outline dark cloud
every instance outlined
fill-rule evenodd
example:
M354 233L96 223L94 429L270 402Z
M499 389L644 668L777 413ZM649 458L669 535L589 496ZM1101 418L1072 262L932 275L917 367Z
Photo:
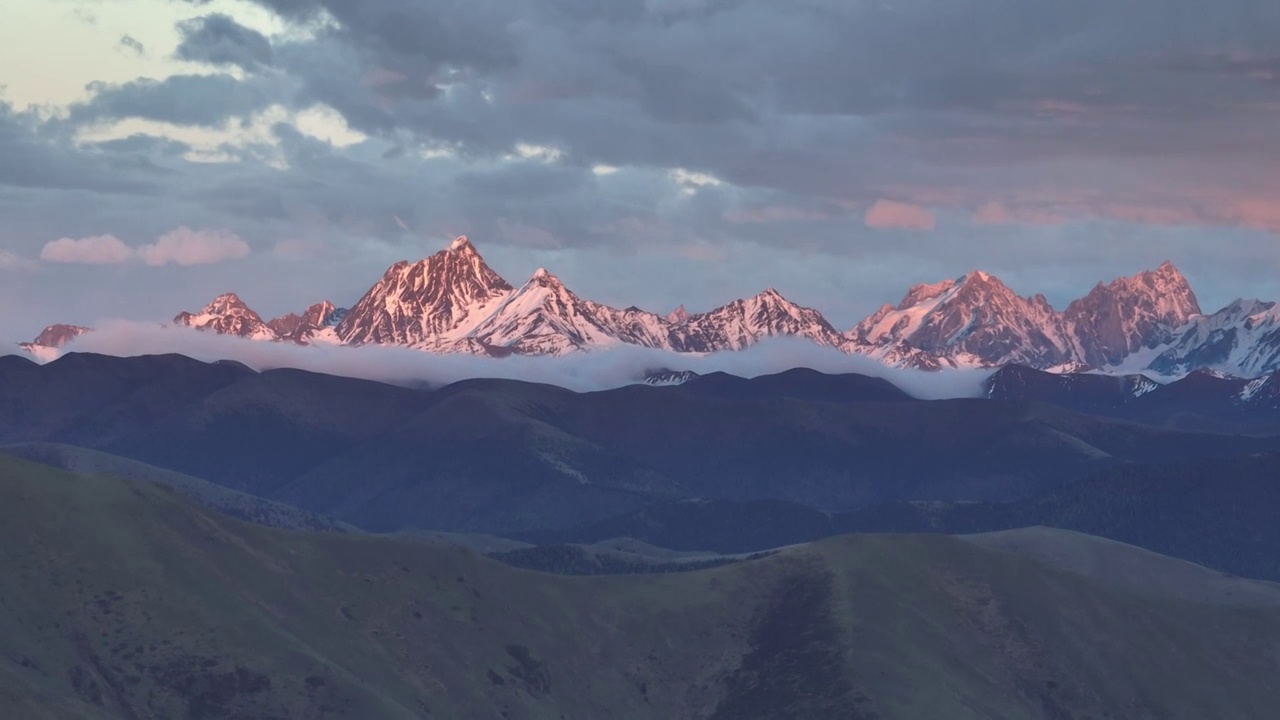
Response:
M215 13L179 22L177 27L182 39L175 51L175 56L184 60L214 64L236 66L248 72L273 64L273 52L270 40L261 33L238 23L228 15Z
M354 127L385 138L409 133L421 140L460 144L464 153L493 157L524 141L565 148L568 163L698 169L739 185L870 204L886 194L921 203L945 194L947 204L970 208L1039 186L1076 211L1103 211L1077 197L1082 186L1113 196L1132 191L1131 173L1112 173L1117 162L1147 160L1188 170L1202 167L1206 156L1226 169L1260 159L1241 144L1228 158L1221 146L1247 125L1252 148L1280 146L1280 130L1270 120L1274 88L1254 78L1232 83L1175 69L1179 62L1225 47L1236 53L1264 52L1280 38L1280 13L1271 4L1240 0L1206 6L1192 0L1075 3L969 0L909 0L887 4L811 0L783 5L763 0L652 0L646 3L612 3L581 0L489 0L452 4L423 4L400 0L257 0L286 18L311 23L326 15L334 23L312 41L279 48L279 63L305 84L300 96L336 107ZM1184 205L1197 190L1188 183L1157 198L1166 205Z
M142 78L122 84L95 82L87 86L92 95L90 100L71 106L69 121L77 125L137 118L188 126L218 127L233 119L243 119L275 103L288 103L287 87L267 79L241 81L229 75L212 74L208 75L176 75L160 80Z
M129 35L125 35L120 38L118 45L122 48L139 56L146 54L145 46L138 40Z
M16 112L11 105L0 101L0 158L0 187L7 186L32 189L85 190L108 193L131 193L154 194L159 188L153 175L135 159L87 152L74 146L67 135L58 131L31 111ZM118 171L131 166L136 172L123 174Z

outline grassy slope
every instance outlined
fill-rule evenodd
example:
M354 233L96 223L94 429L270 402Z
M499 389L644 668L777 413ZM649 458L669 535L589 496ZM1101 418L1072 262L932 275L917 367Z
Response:
M1273 638L1280 636L1280 613L1270 608L1198 604L1126 593L1020 556L945 537L869 536L842 538L711 571L659 576L563 578L509 568L466 551L372 537L288 532L252 526L212 513L159 486L74 476L41 466L0 457L0 691L0 717L45 718L257 717L438 718L816 718L1264 718L1280 703Z
M142 482L164 484L206 506L240 519L271 527L289 529L342 532L360 532L356 528L331 518L294 507L237 491L192 476L82 447L52 443L25 443L0 446L0 452L77 473L107 474Z
M1158 554L1136 546L1074 531L1041 526L960 536L964 539L982 546L1027 555L1054 566L1082 574L1106 584L1156 596L1177 597L1191 601L1221 604L1280 606L1280 583L1248 579L1216 571L1188 561Z

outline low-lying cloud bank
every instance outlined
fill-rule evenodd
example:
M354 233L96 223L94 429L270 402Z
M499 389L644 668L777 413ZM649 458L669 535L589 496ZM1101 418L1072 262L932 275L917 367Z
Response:
M89 352L123 357L175 353L207 362L232 359L257 370L292 368L390 383L443 385L472 378L500 378L552 384L577 391L603 390L640 382L648 372L656 369L689 370L704 374L719 371L751 378L805 366L825 373L856 373L887 379L916 398L933 399L979 396L982 381L990 375L991 370L952 370L936 372L891 368L871 358L849 355L794 338L771 338L745 350L700 356L627 346L557 357L511 357L498 359L478 356L434 354L400 347L374 346L309 346L248 340L189 329L126 321L103 321L96 331L73 340L63 349L35 359L41 362L69 352Z

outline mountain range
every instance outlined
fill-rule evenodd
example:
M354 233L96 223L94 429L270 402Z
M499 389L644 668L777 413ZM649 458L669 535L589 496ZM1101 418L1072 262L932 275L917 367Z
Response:
M985 398L919 401L883 379L800 370L749 379L721 374L700 375L674 387L638 385L580 394L555 386L508 380L466 380L436 389L396 386L288 369L257 372L236 362L205 363L177 355L124 358L70 352L43 366L19 356L0 357L0 444L78 446L159 467L378 532L418 529L495 534L574 527L656 504L695 498L731 501L782 500L830 513L901 501L1014 501L1114 465L1280 453L1275 380L1239 381L1197 373L1153 389L1104 376L1055 374L1009 367L991 376Z
M817 310L793 303L773 288L703 313L690 313L681 306L666 316L634 307L620 309L580 297L543 268L517 288L490 268L469 239L460 236L447 248L419 262L398 261L348 310L327 300L279 318L263 319L233 292L219 296L197 313L181 312L173 324L249 339L309 344L394 345L434 352L490 355L557 355L627 345L685 353L709 353L744 349L768 337L793 336L847 353L871 356L893 366L925 369L1022 365L1049 371L1145 372L1174 377L1199 369L1254 378L1280 369L1280 308L1269 302L1239 299L1216 313L1204 314L1186 278L1170 263L1098 286L1059 312L1043 296L1021 297L993 275L975 270L955 279L911 287L897 305L887 304L848 330L837 329ZM89 330L82 327L54 324L24 348L42 357Z

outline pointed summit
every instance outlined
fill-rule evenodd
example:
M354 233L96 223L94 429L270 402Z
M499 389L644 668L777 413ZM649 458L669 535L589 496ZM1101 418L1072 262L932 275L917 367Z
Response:
M226 335L232 335L249 339L270 340L277 339L277 335L262 319L259 315L234 293L225 293L216 297L197 314L182 312L173 319L175 324Z
M302 314L291 313L271 320L265 324L280 338L305 345L319 333L332 325L336 324L335 317L345 311L340 311L329 300L309 306Z
M337 336L344 342L357 345L369 343L415 345L424 343L435 344L463 337L512 291L513 287L488 266L469 240L464 235L454 240L448 248L415 263L403 261L391 266L382 277L345 316L336 328Z
M774 288L770 287L747 300L736 300L709 312L689 316L686 321L671 328L672 347L678 351L693 352L710 352L748 347L767 337L792 336L807 338L821 345L833 347L844 347L846 340L817 310L801 306L787 299Z
M676 325L684 323L689 319L690 315L683 304L681 304L665 317L665 320L670 323Z
M1080 359L1089 364L1100 367L1115 365L1142 347L1154 347L1171 339L1173 331L1183 326L1192 318L1201 314L1197 299L1186 279L1169 261L1164 261L1155 271L1148 270L1129 277L1118 278L1107 284L1099 283L1084 297L1072 302L1063 313L1064 321L1077 345Z
M949 358L960 364L1000 365L1013 362L1042 367L1057 365L1073 358L1059 317L1042 296L1020 297L998 278L983 271L974 270L956 279L913 286L896 308L883 307L853 328L849 335L871 355L892 348L907 348L922 351L932 362L938 358Z
M896 310L903 310L940 296L955 286L957 281L949 279L930 284L918 284L911 287L897 306Z
M92 328L82 326L63 324L57 324L46 327L32 342L20 344L25 348L36 347L60 349L75 338L92 331Z
M487 348L500 348L509 353L525 355L559 355L601 347L628 344L650 347L667 347L668 340L666 327L659 316L636 309L620 310L580 298L566 287L560 279L543 268L539 268L524 285L513 293L495 310L468 334L466 339Z
M232 309L248 309L247 305L235 292L228 292L215 297L204 309L205 312L225 312Z

